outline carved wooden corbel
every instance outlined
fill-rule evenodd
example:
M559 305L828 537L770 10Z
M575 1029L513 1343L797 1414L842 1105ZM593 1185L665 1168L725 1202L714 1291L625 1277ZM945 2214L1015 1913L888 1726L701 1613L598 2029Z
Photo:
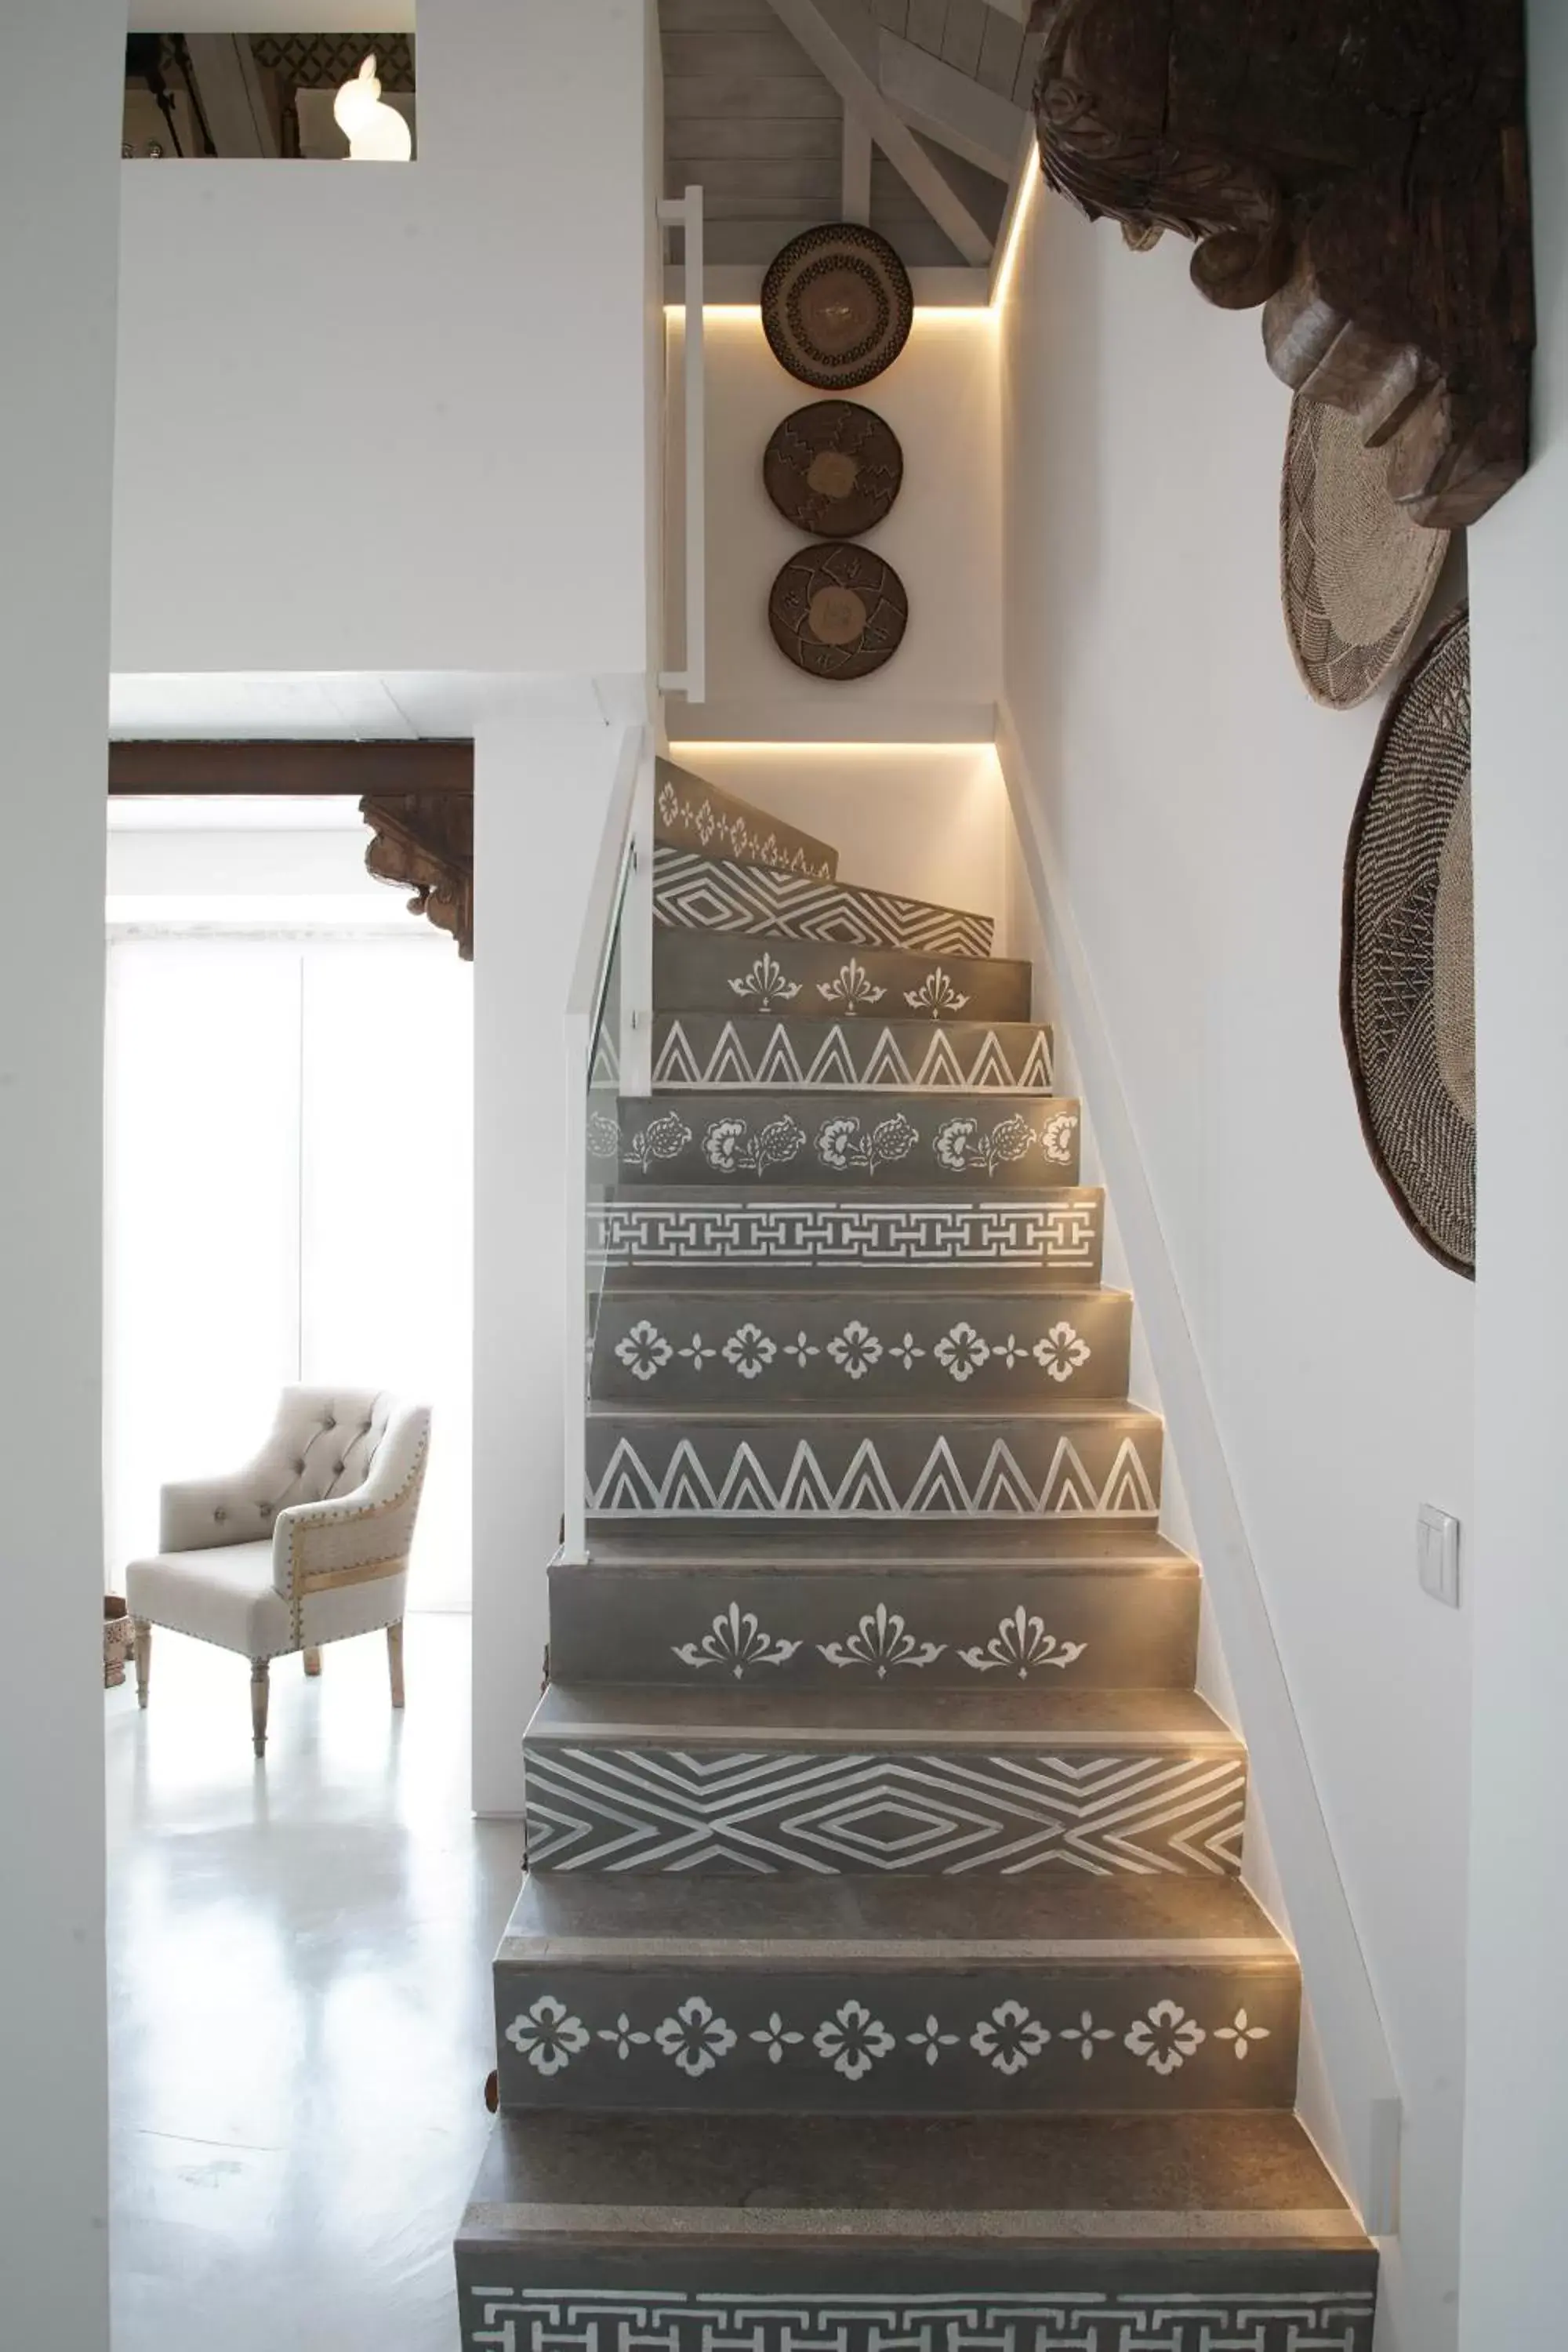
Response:
M368 871L377 878L412 890L408 911L424 917L454 937L462 960L473 959L473 793L439 791L369 793L360 800L360 811L373 830L365 861Z
M1112 215L1139 247L1169 227L1197 242L1191 272L1201 293L1224 308L1264 306L1263 337L1269 365L1289 385L1355 414L1370 446L1393 443L1389 487L1416 520L1436 529L1470 524L1522 474L1528 457L1530 365L1534 339L1521 0L1037 0L1033 22L1045 35L1034 100L1044 177L1091 218Z

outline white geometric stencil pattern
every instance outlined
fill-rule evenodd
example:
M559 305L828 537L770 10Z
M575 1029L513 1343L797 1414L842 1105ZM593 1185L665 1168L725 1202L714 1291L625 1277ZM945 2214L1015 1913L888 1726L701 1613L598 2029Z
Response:
M1047 2290L997 2294L845 2294L828 2291L787 2295L578 2290L483 2284L470 2286L464 2319L471 2352L1370 2352L1374 2298L1371 2288L1327 2294L1232 2292L1177 2294Z
M591 1265L727 1265L735 1266L911 1265L1036 1266L1045 1271L1093 1273L1099 1265L1100 1196L1088 1192L1052 1201L859 1203L851 1202L699 1203L656 1199L594 1203L588 1213L588 1253Z
M801 879L761 866L745 866L659 846L655 853L654 907L656 923L674 928L791 937L942 954L984 957L990 953L994 926L990 918L831 882Z
M1048 1865L1071 1867L1090 1876L1232 1874L1237 1869L1246 1785L1245 1763L1236 1753L1111 1752L1079 1756L949 1753L887 1754L575 1747L542 1742L527 1747L525 1803L530 1868L665 1874L713 1866L762 1873L1021 1874Z
M1037 1487L1004 1439L994 1439L971 1483L966 1480L947 1435L939 1435L914 1475L890 1476L871 1437L862 1438L838 1474L826 1471L809 1442L799 1438L782 1478L772 1480L751 1443L716 1434L706 1437L711 1464L705 1464L692 1437L677 1438L661 1469L651 1467L629 1435L619 1436L601 1475L587 1486L588 1507L600 1515L831 1517L890 1518L929 1517L1152 1517L1156 1509L1157 1475L1145 1466L1134 1434L1123 1435L1106 1471L1092 1473L1073 1438L1058 1436L1044 1477Z
M799 1049L787 1021L780 1019L764 1035L743 1034L727 1020L710 1045L700 1050L680 1019L671 1019L659 1047L652 1076L656 1089L697 1087L716 1090L753 1088L895 1089L909 1091L1028 1091L1050 1094L1052 1082L1048 1038L1043 1028L1028 1028L1016 1047L992 1026L958 1045L945 1029L933 1024L892 1025L835 1021L819 1035L807 1032Z

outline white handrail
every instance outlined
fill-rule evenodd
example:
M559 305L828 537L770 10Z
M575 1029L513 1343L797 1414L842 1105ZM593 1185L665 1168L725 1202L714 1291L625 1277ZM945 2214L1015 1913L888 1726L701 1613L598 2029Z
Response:
M619 1092L626 1097L646 1098L652 1093L653 894L655 844L655 759L651 741L645 733L638 762L630 825L630 866L622 907L620 985Z
M689 184L680 199L660 199L657 209L660 226L680 226L684 234L683 302L683 380L685 438L684 669L659 672L659 691L681 694L689 704L703 703L706 692L706 557L703 188Z
M563 1328L563 1497L562 1560L576 1565L585 1562L585 1431L588 1350L587 1289L584 1259L588 1208L587 1100L591 1058L614 951L616 922L626 863L632 855L639 780L645 765L646 730L636 726L624 730L616 775L591 881L564 1015L565 1277Z

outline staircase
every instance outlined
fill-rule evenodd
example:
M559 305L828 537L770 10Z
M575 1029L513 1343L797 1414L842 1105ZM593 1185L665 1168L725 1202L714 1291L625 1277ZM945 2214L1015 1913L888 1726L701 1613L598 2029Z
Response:
M604 1181L588 1242L603 1286L593 1331L588 1430L589 1561L551 1569L552 1679L527 1736L529 1874L495 1964L500 2116L456 2249L465 2346L478 2352L1370 2352L1377 2256L1294 2115L1300 1989L1295 1956L1240 1881L1246 1749L1194 1689L1200 1571L1160 1533L1161 1423L1128 1399L1131 1298L1100 1285L1102 1194L1079 1183L1079 1105L1052 1095L1050 1033L1032 1021L1029 967L993 956L987 919L840 884L832 850L673 770L658 795L653 1099L617 1101L604 1071L589 1140Z

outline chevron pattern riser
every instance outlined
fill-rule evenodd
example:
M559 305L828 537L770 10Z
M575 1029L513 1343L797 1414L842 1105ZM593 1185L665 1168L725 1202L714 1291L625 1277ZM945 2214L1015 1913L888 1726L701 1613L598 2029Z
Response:
M563 1681L828 1689L1111 1688L1191 1688L1195 1664L1200 1582L1193 1570L952 1572L769 1572L749 1576L708 1572L615 1574L559 1566L551 1571L551 1653L553 1671Z
M1115 1969L1070 1965L879 1969L560 1967L498 1969L496 1988L500 2103L512 2111L548 2106L665 2108L717 2112L1003 2113L1265 2108L1292 2103L1296 2074L1298 1999L1295 1971L1130 1961Z
M558 1745L530 1739L526 1752L526 1813L529 1867L621 1872L1008 1874L1062 1867L1095 1875L1237 1872L1245 1806L1246 1760L1233 1750L1110 1750L1069 1754L885 1753Z
M743 2263L695 2248L677 2257L615 2257L586 2242L574 2249L458 2252L464 2352L1372 2352L1376 2256L1327 2252L1306 2256L1187 2249L1153 2257L1079 2248L1032 2262L1011 2252L932 2257L919 2248L834 2263L820 2252L758 2252Z
M863 1015L875 1009L880 1015L975 1023L1027 1023L1032 1012L1030 967L1020 961L987 958L936 958L903 950L857 947L850 957L833 943L773 938L763 945L741 934L659 929L654 941L654 1004L668 1013ZM857 976L847 978L846 966L852 961Z
M764 1092L722 1096L679 1090L660 1097L657 1104L629 1099L620 1105L618 1125L598 1111L589 1112L587 1138L591 1178L615 1177L625 1188L650 1183L817 1185L831 1189L862 1182L919 1190L1028 1190L1077 1183L1079 1118L1076 1102L1050 1097L1005 1105L982 1096L903 1097L895 1109L871 1093L796 1092L784 1103Z
M656 1092L694 1087L724 1091L868 1088L906 1092L1051 1093L1051 1032L1037 1024L929 1021L739 1019L700 1014L660 1015L655 1023L653 1079Z
M750 936L795 938L940 955L986 957L992 945L992 919L832 882L814 881L658 846L655 855L654 910L657 924L696 930L738 932Z
M844 1403L865 1409L984 1400L1006 1408L1037 1401L1048 1406L1079 1396L1115 1398L1127 1394L1131 1303L1125 1296L991 1295L963 1302L952 1296L855 1293L847 1286L833 1297L758 1293L607 1294L600 1303L595 1335L591 1390L595 1398L659 1404L736 1402L749 1408L800 1402Z
M1079 1421L1069 1415L929 1427L928 1417L887 1415L879 1423L843 1416L704 1427L641 1421L606 1408L590 1422L587 1435L587 1494L590 1509L602 1516L920 1518L923 1517L1100 1518L1148 1523L1158 1511L1162 1428L1151 1416L1109 1414Z
M871 1268L963 1268L1037 1271L1053 1281L1096 1285L1100 1274L1103 1197L1098 1188L1072 1188L1047 1200L935 1201L741 1200L620 1197L590 1204L586 1251L591 1274L616 1265L766 1269L770 1280L795 1270Z

